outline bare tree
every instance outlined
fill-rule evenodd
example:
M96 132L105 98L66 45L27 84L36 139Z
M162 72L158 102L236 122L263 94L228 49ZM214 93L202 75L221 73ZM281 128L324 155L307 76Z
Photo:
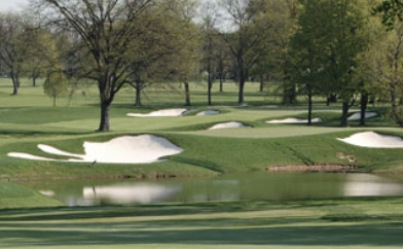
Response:
M249 75L251 68L265 55L269 52L269 47L266 45L273 34L272 32L267 32L272 28L272 24L267 15L268 9L268 1L264 0L222 0L221 2L227 13L229 22L227 24L227 30L223 31L221 36L227 44L236 62L237 68L239 88L238 104L244 104L244 87Z
M14 14L8 14L0 17L0 58L2 62L2 66L7 68L6 70L8 71L13 83L13 95L17 95L20 85L20 74L21 74L24 55L25 48L21 39L22 35L24 29L19 16Z
M58 0L39 0L40 3L48 13L46 14L52 19L52 23L65 29L69 29L77 33L81 39L83 44L87 50L91 61L81 69L79 77L91 79L96 81L98 86L100 97L101 116L98 131L110 131L110 125L109 118L110 114L110 107L117 93L127 81L132 59L129 52L133 45L132 41L147 30L149 22L148 17L154 13L152 9L157 5L157 1L153 0L128 0L124 1L114 0L74 0L70 1Z

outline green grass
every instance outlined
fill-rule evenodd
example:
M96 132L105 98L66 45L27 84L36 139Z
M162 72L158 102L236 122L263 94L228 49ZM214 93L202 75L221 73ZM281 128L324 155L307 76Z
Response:
M403 198L358 198L356 199L303 201L295 202L255 202L203 203L191 205L156 205L125 207L106 207L15 210L0 213L0 243L3 248L123 248L213 248L217 249L242 248L341 248L399 248L403 246L401 235L403 231Z
M67 98L58 99L58 107L52 107L52 100L44 96L41 86L35 88L24 78L19 96L11 96L11 84L9 79L0 79L0 208L0 248L7 248L172 248L254 249L267 248L398 248L402 247L403 217L403 198L366 198L288 202L249 202L199 203L191 205L171 204L140 206L120 206L77 208L55 207L61 204L25 187L1 180L21 178L31 179L67 177L80 178L97 178L122 176L154 178L162 174L186 176L216 175L223 172L244 171L260 171L274 165L291 164L350 163L337 157L337 153L354 155L360 172L403 172L402 149L369 149L352 146L336 140L360 131L371 130L403 137L403 131L384 115L388 111L384 104L374 107L382 116L368 119L368 127L358 127L358 122L352 122L349 128L339 128L341 108L339 104L327 108L322 98L315 98L314 116L323 118L324 122L310 127L303 125L268 125L267 120L289 117L307 117L306 98L300 97L298 105L291 107L279 106L280 97L274 91L259 93L257 83L248 83L245 88L247 107L237 107L237 85L231 82L225 83L223 94L218 91L218 83L213 88L213 106L207 106L206 84L192 84L192 110L219 109L221 115L200 117L193 114L182 117L135 118L126 116L130 111L143 113L166 108L183 108L184 97L183 88L161 85L147 89L143 97L144 107L134 107L134 90L125 87L118 95L111 109L112 132L106 134L93 132L98 128L99 116L99 98L96 87L89 83L81 84L70 104ZM48 144L70 152L83 153L83 141L105 141L118 136L143 134L145 133L166 137L186 151L158 163L138 165L124 165L30 161L7 157L8 152L23 152L44 156L50 156L36 148L38 143ZM229 121L239 121L254 127L253 129L231 129L209 131L205 129L215 124ZM277 89L278 83L269 83L269 90ZM354 107L351 112L359 110Z
M356 164L363 167L362 172L403 172L403 160L400 155L402 150L384 150L359 148L342 143L336 140L362 130L377 130L381 132L392 132L399 136L403 136L402 131L384 116L368 119L368 128L357 127L358 122L351 122L352 128L340 128L340 106L325 107L322 99L316 99L314 116L322 118L324 122L310 127L303 125L270 125L265 122L269 120L288 117L306 117L306 108L303 104L304 99L300 98L301 105L290 107L271 105L280 99L269 92L258 93L258 83L247 83L245 100L250 104L246 107L236 107L237 93L237 84L226 82L223 93L218 92L217 84L213 90L213 99L216 106L206 106L206 90L204 84L192 84L191 94L194 106L189 109L199 110L216 109L221 111L220 115L199 117L193 114L182 117L165 117L143 118L127 117L125 113L134 112L144 113L159 109L178 107L182 108L183 89L163 85L147 89L143 100L145 107L133 107L133 90L129 88L123 89L112 106L111 115L112 132L107 134L94 133L98 125L99 114L97 89L90 84L81 85L68 107L66 98L59 99L59 107L51 107L52 101L43 94L40 81L38 87L31 87L29 81L23 80L19 96L12 96L6 93L11 91L11 82L7 79L2 79L0 92L3 96L0 100L0 177L22 178L79 177L77 178L126 176L137 177L154 177L159 174L194 175L207 175L225 172L265 170L268 166L291 164L348 163L336 157L337 153L355 154L357 160ZM50 156L36 148L39 143L49 144L70 152L83 153L83 141L106 141L118 136L143 134L145 133L163 136L185 149L184 153L171 157L165 161L153 164L137 165L124 165L98 164L93 166L88 163L75 164L71 163L32 161L10 158L6 154L10 152L23 152L43 156ZM207 130L211 125L230 121L239 121L254 127L253 129L239 129ZM380 106L375 110L382 114L386 112L384 107Z
M13 183L6 182L0 180L0 209L24 208L25 207L29 208L36 207L45 207L60 206L63 204L53 199L48 198L32 190Z

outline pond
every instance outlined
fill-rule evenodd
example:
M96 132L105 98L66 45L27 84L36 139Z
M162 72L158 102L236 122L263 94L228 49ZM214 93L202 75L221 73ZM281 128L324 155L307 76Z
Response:
M69 206L85 206L119 204L140 204L170 202L187 203L217 201L237 201L292 200L346 197L373 196L403 196L403 176L382 176L367 174L336 174L314 173L278 173L254 172L247 173L228 174L220 177L204 178L180 178L161 180L138 180L134 179L114 180L93 180L21 182L25 186L35 189L43 194L57 199Z

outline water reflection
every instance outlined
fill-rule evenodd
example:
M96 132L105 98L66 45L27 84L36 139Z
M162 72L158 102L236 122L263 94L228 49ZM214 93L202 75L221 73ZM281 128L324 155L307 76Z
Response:
M181 187L166 186L162 185L143 183L135 184L104 186L84 187L83 192L83 198L90 201L108 204L144 204L158 202L163 202L168 200L174 195L181 191Z
M348 197L365 196L403 196L403 176L397 176L393 178L367 174L335 174L305 173L275 173L256 172L248 173L229 174L221 177L211 178L191 178L159 180L137 180L133 179L119 180L94 180L25 182L20 183L37 190L45 190L43 194L51 195L70 206L81 206L111 204L142 204L164 202L172 202L187 203L217 201L243 201L290 200Z
M388 179L373 175L365 174L353 174L351 175L347 175L347 180L344 187L344 195L352 197L357 196L357 197L362 196L398 196L403 195L403 185L400 183L394 182Z

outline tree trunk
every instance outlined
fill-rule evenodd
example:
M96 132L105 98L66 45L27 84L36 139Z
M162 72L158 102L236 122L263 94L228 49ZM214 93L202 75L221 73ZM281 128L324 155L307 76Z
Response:
M136 82L136 86L135 89L136 91L135 106L142 106L141 99L141 91L142 87L141 86L141 82Z
M11 95L18 95L19 89L19 84L20 86L18 74L16 74L13 72L11 72L10 75L12 80L13 86L13 94Z
M238 104L240 105L244 104L244 88L246 80L246 76L245 78L242 74L240 77L239 84L239 89Z
M35 75L32 76L32 81L33 87L36 87L36 82L37 76Z
M347 127L348 125L348 113L349 109L350 105L349 107L349 102L347 101L343 101L342 112L342 118L341 127Z
M312 93L309 89L308 96L308 126L311 126L312 124L312 114L313 104L312 97Z
M98 131L101 132L105 132L110 131L109 114L110 116L110 103L106 101L102 101L101 104L101 122Z
M212 104L211 90L212 88L212 81L210 77L209 76L208 89L208 105L211 106Z
M264 79L263 75L260 75L260 86L259 91L262 92L264 91Z
M283 91L283 104L288 105L293 105L297 103L297 93L296 86L295 84L291 84L291 82L287 82L283 83L285 84Z
M188 82L184 82L185 90L185 95L186 97L185 102L185 106L191 106L190 97L190 93L189 84Z
M363 91L361 95L361 101L360 105L361 109L360 122L360 126L366 126L366 112L369 101L369 94L365 91Z
M220 73L220 92L223 92L223 75L224 74Z

